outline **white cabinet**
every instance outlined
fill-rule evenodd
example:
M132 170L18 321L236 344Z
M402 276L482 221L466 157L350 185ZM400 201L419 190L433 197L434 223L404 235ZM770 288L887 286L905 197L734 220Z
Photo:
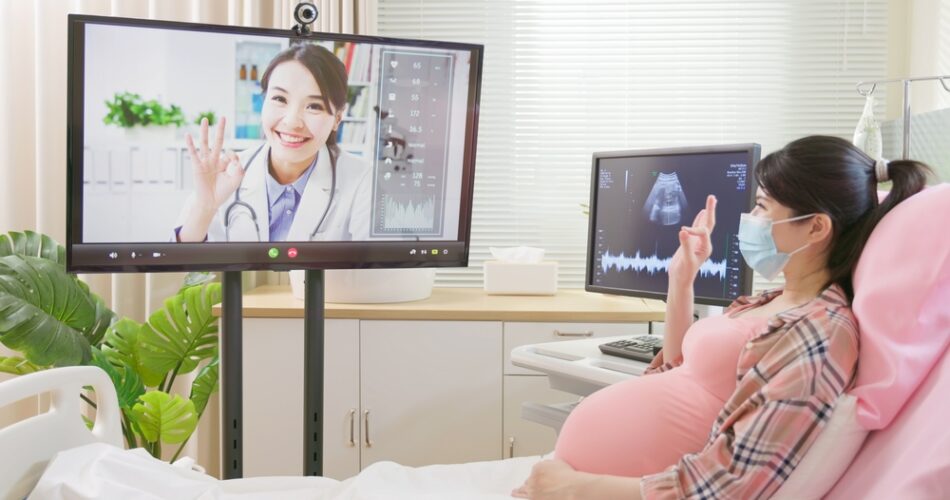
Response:
M277 318L246 318L244 322L243 377L244 476L300 475L302 471L303 439L303 319ZM359 320L330 319L325 324L324 468L325 476L337 478L349 477L359 472L358 436L354 436L354 444L350 444L349 409L359 409Z
M556 437L551 429L521 418L523 402L552 404L576 401L577 396L549 389L547 376L511 365L510 350L527 344L647 333L647 322L663 319L661 304L625 297L600 296L577 290L562 290L553 297L488 296L480 289L436 289L428 300L402 304L326 304L323 433L323 467L325 476L345 480L376 461L389 460L412 466L440 463L459 463L547 453L553 449ZM244 438L243 469L246 477L301 474L303 459L303 302L293 298L287 287L262 287L244 296L243 395Z
M502 381L502 328L500 322L398 321L361 321L360 330L361 413L364 418L362 430L370 432L362 438L361 467L383 459L413 466L441 463L457 463L498 459L501 451L498 443L501 432L502 395L500 389Z
M501 459L502 409L502 326L501 322L454 321L369 321L329 319L325 325L324 430L324 476L344 480L374 462L386 459L411 466ZM303 359L303 319L244 319L244 476L299 475L302 471Z

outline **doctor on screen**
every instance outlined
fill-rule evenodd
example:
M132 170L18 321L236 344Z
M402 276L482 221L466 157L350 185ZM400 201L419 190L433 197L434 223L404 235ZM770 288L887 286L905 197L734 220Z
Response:
M339 241L368 239L370 218L370 165L338 148L336 135L347 101L347 75L344 64L330 51L318 45L304 44L289 47L275 56L262 75L261 84L264 100L261 115L265 141L238 154L222 151L225 120L218 122L213 142L209 145L208 122L202 119L200 145L189 135L185 138L193 161L195 190L184 206L175 229L175 240L181 242L224 241Z

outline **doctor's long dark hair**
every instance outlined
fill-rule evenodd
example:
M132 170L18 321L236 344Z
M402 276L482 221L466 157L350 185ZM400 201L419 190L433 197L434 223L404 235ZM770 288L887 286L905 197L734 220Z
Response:
M346 68L342 61L326 48L312 43L303 43L292 45L279 53L272 59L263 73L261 79L262 91L266 94L270 75L276 66L286 61L296 61L302 64L312 75L320 88L325 107L335 113L344 108L347 103L348 79ZM331 130L326 142L329 151L333 160L339 153L338 140L336 130Z
M792 142L762 159L754 169L756 180L777 202L791 209L794 216L816 213L825 213L832 219L832 236L827 263L830 273L829 285L835 283L843 288L850 302L853 298L852 274L870 233L884 215L902 201L924 188L931 169L923 163L911 160L895 160L887 163L887 175L893 184L888 196L879 202L876 161L848 141L837 137L825 136L808 136ZM792 221L801 224L808 221Z

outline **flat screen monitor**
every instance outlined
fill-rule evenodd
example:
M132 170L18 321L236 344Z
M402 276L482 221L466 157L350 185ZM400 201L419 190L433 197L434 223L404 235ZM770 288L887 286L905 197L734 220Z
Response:
M678 232L681 226L690 225L710 194L717 196L716 225L712 234L713 253L700 269L694 285L695 303L711 305L727 305L739 296L749 294L752 286L752 272L745 264L739 251L737 238L740 213L752 211L756 187L752 169L760 158L760 146L755 144L594 153L592 164L589 236L585 290L597 292L665 300L668 286L668 266L679 245Z
M282 30L73 15L69 17L67 267L72 272L147 272L164 271L467 266L468 257L483 46L479 45L317 33L301 36Z

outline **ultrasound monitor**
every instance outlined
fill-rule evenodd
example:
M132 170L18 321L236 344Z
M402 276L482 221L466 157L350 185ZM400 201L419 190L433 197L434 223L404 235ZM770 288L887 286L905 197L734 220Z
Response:
M672 256L679 246L678 233L681 226L691 225L697 213L704 208L707 195L717 196L716 225L712 235L713 253L700 269L694 285L694 301L699 304L724 306L740 296L751 294L752 272L745 264L740 253L737 239L740 214L751 211L754 204L755 188L752 169L760 157L760 146L756 144L734 145L594 153L592 163L589 236L585 290L589 291L665 300L668 287L668 269Z

